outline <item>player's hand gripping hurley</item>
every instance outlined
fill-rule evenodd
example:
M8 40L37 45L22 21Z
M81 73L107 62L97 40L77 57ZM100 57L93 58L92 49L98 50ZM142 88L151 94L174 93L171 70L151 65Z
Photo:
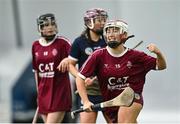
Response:
M91 108L93 110L107 107L120 106L130 106L132 104L134 97L134 92L132 88L128 87L126 87L122 93L116 97L108 101L103 102L98 104L92 105ZM86 109L81 108L79 109L78 109L74 111L71 112L71 116L74 120L76 114L78 114L78 113L86 111Z

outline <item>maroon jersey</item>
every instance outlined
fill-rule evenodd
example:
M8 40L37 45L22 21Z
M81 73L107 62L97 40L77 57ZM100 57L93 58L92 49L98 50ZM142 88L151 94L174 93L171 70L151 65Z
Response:
M117 96L122 92L125 87L130 86L136 93L141 94L143 90L143 88L145 81L145 77L147 73L148 72L152 69L156 69L156 60L155 58L148 55L143 52L137 51L138 50L126 49L122 54L118 55L115 55L111 53L108 47L101 49L94 52L87 60L82 67L79 74L82 78L89 77L95 72L98 78L100 86L104 101L109 100Z
M38 73L38 100L39 112L43 114L50 113L48 112L63 111L69 111L71 108L72 103L71 98L71 93L70 82L68 72L62 73L58 71L57 67L62 59L63 59L69 55L70 49L71 46L69 41L63 37L57 37L56 39L48 44L43 44L43 39L34 42L32 48L32 55L33 59L32 61L33 65L33 69Z

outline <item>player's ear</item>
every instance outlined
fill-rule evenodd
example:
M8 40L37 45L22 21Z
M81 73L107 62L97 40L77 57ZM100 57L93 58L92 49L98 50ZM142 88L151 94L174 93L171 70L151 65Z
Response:
M123 33L124 38L127 38L128 37L128 33L126 32Z

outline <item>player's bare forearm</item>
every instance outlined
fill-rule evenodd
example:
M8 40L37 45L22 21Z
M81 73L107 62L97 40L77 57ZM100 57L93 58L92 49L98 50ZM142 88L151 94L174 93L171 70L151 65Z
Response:
M84 80L78 76L76 78L76 83L77 89L81 98L83 102L84 103L88 101L89 101L87 94L87 93Z
M76 67L77 61L73 60L69 58L68 57L69 61L69 71L71 75L75 78L76 78L78 73L78 69Z
M158 70L161 70L166 69L166 63L165 58L161 52L159 51L160 52L156 53L157 57L157 59L156 63L158 67Z
M38 91L38 74L35 70L35 74L34 72L35 76L35 79L36 87L37 93Z
M70 71L71 75L75 76L73 77L76 78L78 73L78 71L76 67L74 67L76 66L70 63L69 66L69 73Z

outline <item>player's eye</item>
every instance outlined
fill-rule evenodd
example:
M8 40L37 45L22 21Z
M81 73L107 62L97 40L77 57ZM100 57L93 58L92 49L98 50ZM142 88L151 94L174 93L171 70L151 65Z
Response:
M110 33L110 30L107 29L106 33Z
M45 23L44 26L49 26L49 23Z
M51 21L51 25L53 25L53 26L57 24L53 21L52 23Z

